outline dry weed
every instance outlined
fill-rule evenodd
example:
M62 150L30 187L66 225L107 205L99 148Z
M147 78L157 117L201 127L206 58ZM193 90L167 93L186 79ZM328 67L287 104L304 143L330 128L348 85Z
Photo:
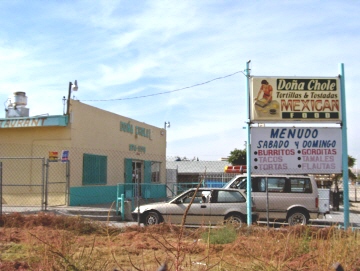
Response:
M107 226L106 223L97 223L85 220L79 217L69 217L43 213L36 215L23 215L17 214L2 216L0 232L0 253L1 257L0 270L140 270L155 270L166 261L168 270L287 270L330 270L335 262L341 263L345 270L359 270L360 261L358 254L360 243L358 231L346 231L333 227L321 229L310 227L286 227L275 229L260 227L242 228L236 232L235 240L222 244L211 243L209 238L203 237L210 232L216 235L216 229L200 228L194 229L165 224L148 227L133 226L119 229Z

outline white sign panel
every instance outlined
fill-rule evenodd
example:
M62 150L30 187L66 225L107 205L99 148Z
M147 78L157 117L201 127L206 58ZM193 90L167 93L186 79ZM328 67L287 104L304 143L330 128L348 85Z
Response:
M254 122L293 122L297 121L304 122L326 122L341 123L341 117L340 86L339 78L335 77L329 78L275 77L252 77L251 80L250 102L251 112L251 120Z
M342 136L340 128L314 128L300 127L296 128L288 127L267 127L255 128L251 128L251 173L272 174L327 174L342 173Z

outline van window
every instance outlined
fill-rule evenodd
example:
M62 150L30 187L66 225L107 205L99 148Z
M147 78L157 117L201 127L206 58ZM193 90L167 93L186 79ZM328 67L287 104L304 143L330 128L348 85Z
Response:
M267 178L268 184L268 191L271 192L284 192L285 188L286 178L276 177L278 178L273 177L269 177ZM266 178L264 177L254 177L256 178L252 178L252 192L266 192Z
M271 192L284 192L285 190L285 183L286 179L284 178L276 178L270 177L272 178L268 178L268 191Z
M301 178L293 177L289 178L283 177L267 177L268 185L268 192L272 192L301 193L313 193L313 189L312 187L310 178ZM252 192L266 192L266 177L252 177ZM241 177L232 182L229 188L233 188L245 190L247 189L247 178Z
M262 177L255 177L257 178L252 178L252 192L266 192L266 178Z
M311 184L310 179L306 178L292 178L290 179L291 187L291 192L294 193L312 193L312 188Z

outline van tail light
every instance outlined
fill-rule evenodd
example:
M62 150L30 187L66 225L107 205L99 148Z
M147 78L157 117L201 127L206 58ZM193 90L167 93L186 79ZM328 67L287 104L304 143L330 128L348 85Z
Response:
M252 205L251 211L254 212L256 211L256 206Z
M316 197L315 202L315 207L318 208L319 206L319 197Z

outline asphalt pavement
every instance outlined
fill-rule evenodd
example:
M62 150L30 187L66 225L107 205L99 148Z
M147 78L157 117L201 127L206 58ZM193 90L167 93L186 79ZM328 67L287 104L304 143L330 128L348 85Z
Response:
M339 227L343 227L345 218L344 214L344 210L342 205L339 206L339 211L333 210L330 211L330 213L321 218L310 220L311 224L326 226L331 225L338 225ZM347 226L354 228L359 228L360 230L360 203L356 203L350 202L349 207L349 225Z
M52 212L60 215L79 216L95 220L104 221L108 222L112 226L122 227L137 224L137 222L129 219L122 221L121 216L116 212L116 208L114 204L104 204L102 205L76 206L57 206L49 207L45 210L41 210L39 206L16 207L12 206L2 206L2 213L5 214L17 212L27 214L42 212ZM310 223L315 226L334 226L344 227L344 210L342 205L340 205L339 211L331 210L330 213L321 218L310 220ZM349 227L360 229L360 202L349 202Z

